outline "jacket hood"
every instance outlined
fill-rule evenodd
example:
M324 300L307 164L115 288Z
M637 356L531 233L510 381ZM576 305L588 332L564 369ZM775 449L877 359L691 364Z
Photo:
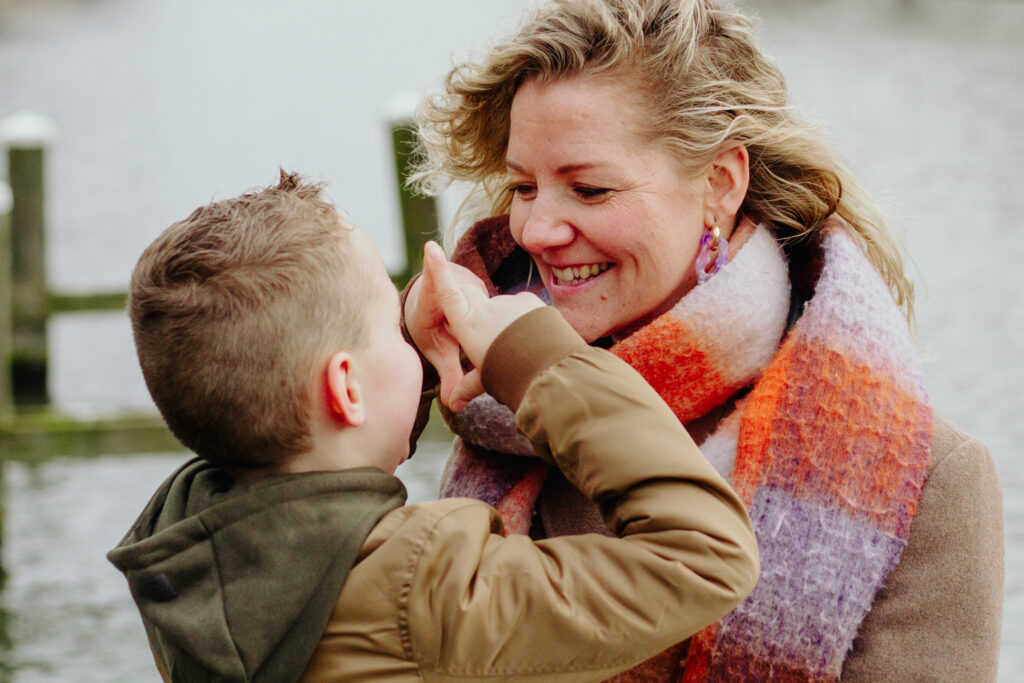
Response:
M386 512L405 503L406 491L398 479L372 467L336 472L274 475L254 480L239 480L205 462L194 458L163 483L124 539L107 556L125 575L143 619L155 656L174 681L287 681L299 678L319 641L350 570L368 533Z

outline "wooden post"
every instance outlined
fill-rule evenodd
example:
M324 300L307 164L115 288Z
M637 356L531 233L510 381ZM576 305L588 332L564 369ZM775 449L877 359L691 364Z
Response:
M48 403L47 378L47 334L48 298L45 262L45 153L54 136L53 126L47 118L33 112L23 111L12 115L3 122L2 132L8 153L9 179L13 200L11 214L11 236L13 310L12 314L13 340L11 373L15 404L44 405Z
M10 224L10 213L12 202L10 187L0 180L0 426L10 421L14 415L14 404L11 380L12 330L12 299Z
M410 175L417 136L412 116L405 112L413 110L402 102L395 107L398 111L392 114L389 122L405 244L406 268L397 279L399 286L403 286L410 278L421 270L423 247L426 241L438 238L438 212L435 198L414 194L405 182Z
M5 522L5 499L3 489L7 454L2 433L5 427L14 421L14 400L11 381L12 321L12 290L11 267L12 257L10 243L10 215L13 203L10 187L5 182L0 182L0 587L6 583L7 572L2 563Z

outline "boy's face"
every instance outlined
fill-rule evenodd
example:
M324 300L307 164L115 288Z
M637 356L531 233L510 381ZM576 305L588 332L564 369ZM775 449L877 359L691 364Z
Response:
M366 302L365 321L368 335L366 346L352 354L359 365L358 378L366 405L366 422L362 428L371 430L373 434L371 441L379 458L378 467L391 474L409 455L409 439L417 411L422 385L422 366L416 350L404 340L400 330L400 309L398 293L388 274L372 241L364 234L356 230L352 234L352 247L359 258L367 259L376 282L371 299Z

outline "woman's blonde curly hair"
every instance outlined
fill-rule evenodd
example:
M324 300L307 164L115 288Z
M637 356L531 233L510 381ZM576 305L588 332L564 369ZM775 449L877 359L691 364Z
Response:
M581 74L607 76L634 90L646 108L646 119L639 122L645 140L666 145L685 172L697 174L729 146L744 144L750 155L750 183L740 214L771 225L781 240L791 243L816 231L831 214L840 215L860 237L867 254L879 270L910 321L913 315L913 284L906 273L899 244L887 228L882 213L813 126L793 108L780 70L759 50L749 17L737 10L723 7L715 0L552 0L535 9L532 17L509 39L490 48L482 60L456 65L448 75L442 90L426 100L418 111L420 162L411 182L422 192L435 195L454 182L470 183L472 190L458 216L473 219L507 212L511 201L505 164L512 100L519 86L527 79L551 80Z

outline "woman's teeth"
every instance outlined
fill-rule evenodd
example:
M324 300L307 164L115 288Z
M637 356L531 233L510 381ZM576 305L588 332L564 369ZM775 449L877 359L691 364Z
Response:
M575 284L597 276L607 270L611 264L607 263L599 263L580 266L561 268L552 267L551 270L555 278L557 284L563 285L568 284Z

